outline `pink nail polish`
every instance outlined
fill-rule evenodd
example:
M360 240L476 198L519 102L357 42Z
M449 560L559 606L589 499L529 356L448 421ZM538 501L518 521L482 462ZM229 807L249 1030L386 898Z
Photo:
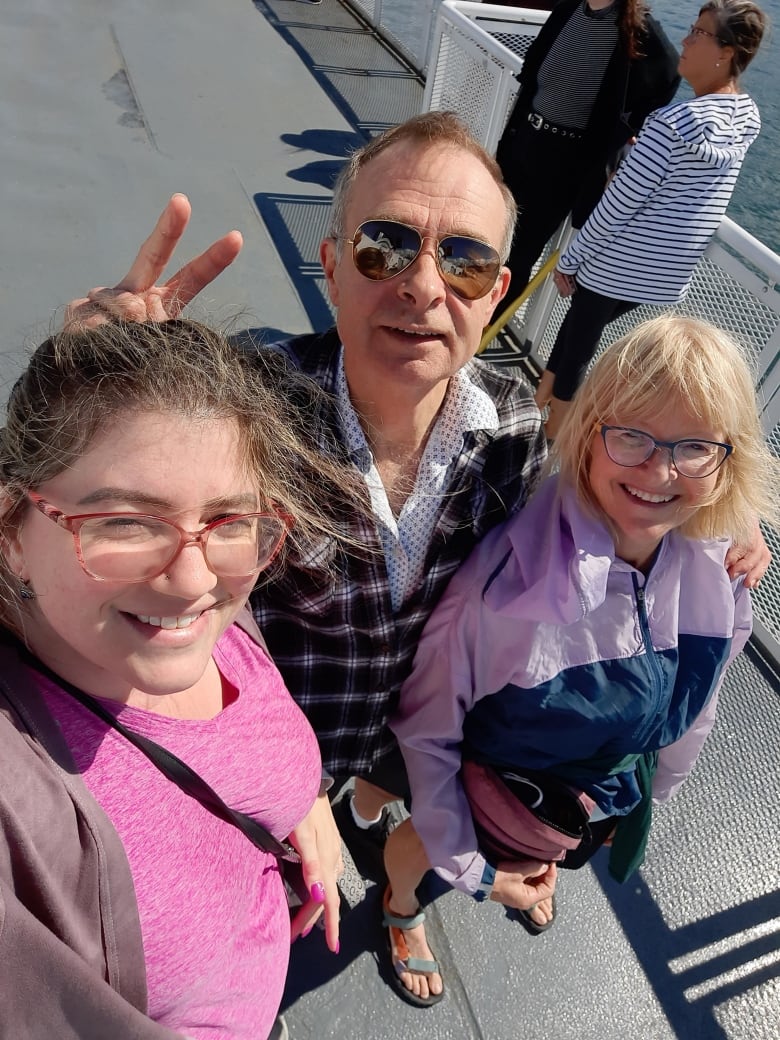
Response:
M340 943L338 940L334 951L335 954L339 954L340 950Z
M324 886L321 882L316 882L311 887L310 892L313 900L318 903L324 903L326 896Z
M312 931L313 925L311 925L301 933L300 938L306 938L311 932Z

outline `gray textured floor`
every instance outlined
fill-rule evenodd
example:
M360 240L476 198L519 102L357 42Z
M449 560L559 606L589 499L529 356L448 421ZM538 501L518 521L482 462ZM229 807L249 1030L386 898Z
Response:
M315 6L291 0L8 0L0 6L0 127L2 143L0 278L2 384L15 377L25 346L44 335L56 308L93 285L111 283L122 274L171 192L187 191L196 209L181 260L233 226L247 238L244 254L199 303L199 311L291 333L325 325L330 315L316 261L331 181L347 149L366 134L414 113L421 103L422 87L334 0ZM720 719L697 770L678 798L657 814L647 866L633 883L620 887L609 880L602 865L562 877L559 921L551 932L533 940L495 904L478 905L452 892L438 896L431 907L433 945L446 971L448 998L434 1010L418 1011L400 1002L385 982L384 941L374 887L344 923L341 955L329 955L318 931L294 946L287 1015L292 1040L375 1040L406 1035L421 1040L672 1040L775 1040L780 1033L780 688L749 656L742 656L724 692Z

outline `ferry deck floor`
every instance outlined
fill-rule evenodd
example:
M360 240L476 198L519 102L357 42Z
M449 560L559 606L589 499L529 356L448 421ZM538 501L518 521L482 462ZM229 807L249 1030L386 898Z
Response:
M337 0L316 5L292 0L27 0L0 8L0 123L2 134L0 301L3 316L2 385L7 392L27 347L44 337L58 307L96 284L112 284L122 275L171 192L186 191L195 211L178 259L185 261L230 227L239 227L246 239L243 255L193 306L190 313L267 327L269 337L326 327L331 317L317 260L332 179L348 149L369 135L420 110L421 83ZM379 1040L400 1035L435 1040L774 1040L780 1033L780 691L777 674L750 649L735 664L723 691L719 720L694 774L675 801L657 812L646 867L624 887L610 881L603 862L561 878L558 921L552 931L533 939L496 904L478 904L452 891L437 896L429 907L431 941L446 974L447 998L433 1010L417 1010L401 1002L386 982L387 962L376 886L343 922L341 953L328 954L319 929L293 947L285 1015L292 1040Z

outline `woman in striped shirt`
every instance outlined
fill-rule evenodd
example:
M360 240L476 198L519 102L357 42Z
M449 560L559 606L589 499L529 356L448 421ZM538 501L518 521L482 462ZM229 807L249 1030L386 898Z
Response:
M569 213L574 227L581 227L600 198L606 183L608 170L627 141L635 137L649 113L671 101L679 84L678 55L659 23L649 14L645 0L563 0L555 5L526 53L519 77L520 91L495 155L520 210L508 264L513 276L509 293L518 298L528 282L533 267L551 236Z
M638 139L599 204L560 259L554 277L561 295L573 297L535 396L540 408L549 405L547 436L553 438L597 348L603 330L607 323L643 303L672 306L684 297L696 265L724 215L746 152L760 131L760 117L754 101L739 88L738 77L758 50L766 25L766 17L752 0L707 0L684 42L678 70L694 90L694 99L670 104L650 115Z

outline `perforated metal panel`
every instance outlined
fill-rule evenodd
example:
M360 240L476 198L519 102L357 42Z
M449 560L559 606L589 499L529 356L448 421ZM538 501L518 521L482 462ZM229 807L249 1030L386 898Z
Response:
M456 27L447 26L439 45L436 74L429 75L425 105L427 109L457 111L474 135L481 140L488 140L494 116L494 100L501 89L501 82L505 72L502 66L482 48L475 44Z
M516 77L522 66L523 57L547 15L542 12L519 12L515 9L471 3L444 2L440 8L430 52L430 61L423 104L424 109L456 110L474 135L491 152L495 150L518 88ZM532 21L520 20L519 14L530 15Z
M372 26L420 73L426 72L429 51L436 11L442 0L414 0L410 3L399 4L380 0L344 0L351 7Z
M347 0L349 6L353 8L371 25L377 25L379 20L379 11L382 5L381 0Z

